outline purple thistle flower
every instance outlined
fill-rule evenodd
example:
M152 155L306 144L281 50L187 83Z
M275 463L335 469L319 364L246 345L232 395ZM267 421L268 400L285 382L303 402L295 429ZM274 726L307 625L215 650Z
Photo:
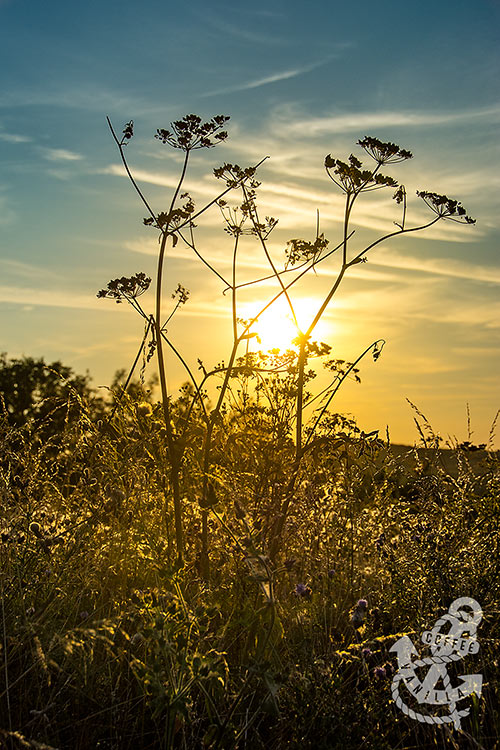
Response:
M312 594L311 588L307 585L303 583L298 583L295 587L294 593L298 596L308 599L310 599Z
M363 648L361 652L362 657L366 659L372 655L372 650L371 652L370 648L365 647L367 648Z
M373 671L374 677L379 680L380 680L384 679L387 675L386 670L384 667L375 667Z

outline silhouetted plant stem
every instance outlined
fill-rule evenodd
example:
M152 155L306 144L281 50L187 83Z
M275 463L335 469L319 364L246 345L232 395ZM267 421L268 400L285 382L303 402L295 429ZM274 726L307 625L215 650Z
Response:
M323 301L307 330L300 337L298 360L295 453L295 460L292 467L290 480L285 492L281 507L272 528L270 547L270 557L274 560L278 552L281 538L293 497L294 489L302 458L309 443L311 436L341 384L356 365L378 342L373 343L362 353L341 378L327 402L319 417L314 424L311 434L302 448L302 431L303 425L305 368L307 361L307 343L315 328L338 289L348 268L360 261L367 252L378 244L394 236L416 231L430 227L440 219L439 215L429 223L408 229L402 228L387 234L370 244L349 262L347 254L348 240L353 235L349 231L349 222L354 202L362 190L358 190L353 196L348 193L346 199L342 247L343 247L342 265L335 282Z
M207 261L197 249L194 241L192 229L190 226L191 236L191 242L179 231L181 230L176 230L176 234L182 239L185 244L193 250L196 255L207 268L218 277L221 281L227 285L227 288L231 288L231 286L223 276Z
M156 293L155 336L156 340L160 385L162 397L162 404L170 463L170 477L172 486L176 537L177 556L179 564L183 563L184 551L182 514L180 494L179 467L170 416L169 401L163 347L161 317L162 283L163 262L168 236L166 229L163 233L158 261ZM167 509L168 501L165 497L165 521L167 522Z
M237 327L237 295L236 272L236 264L238 245L240 235L236 234L233 252L232 269L232 296L231 300L232 304L232 315L233 337L233 347L238 338Z
M304 382L305 365L307 360L306 349L308 338L304 335L300 337L298 361L297 399L296 418L296 435L295 458L296 465L300 461L302 432L303 408Z
M184 358L178 350L166 335L162 329L162 336L164 340L174 353L177 357L183 366L187 373L190 378L195 390L195 393L199 391L200 387L197 382L189 366ZM209 419L202 399L201 398L200 403L203 412L206 419Z
M377 245L386 240L396 236L422 230L430 227L442 218L438 216L436 218L426 224L415 227L400 229L383 236L379 238L365 248L357 255L352 259L348 265L353 265L360 259L370 250Z
M106 117L107 122L114 140L118 148L124 168L134 188L147 209L151 217L156 221L156 217L150 205L134 179L126 160L123 148L123 142L118 139L109 117Z
M237 311L236 264L237 254L240 235L236 233L234 244L232 266L232 316L233 344L231 354L218 401L208 420L204 451L203 478L203 496L202 505L206 505L208 497L208 480L210 468L210 460L212 437L216 419L218 418L228 385L240 341L237 330ZM203 506L202 511L201 549L200 570L203 577L208 579L209 575L208 530L208 511Z
M360 362L372 349L375 350L379 347L377 357L386 341L379 339L371 344L364 351L349 367L338 380L338 382L323 407L320 413L316 419L304 445L304 450L308 447L316 429L329 406L331 401L344 381Z
M208 532L208 512L206 508L208 504L208 498L210 467L210 461L213 432L217 421L220 415L220 411L226 392L241 338L237 338L234 342L222 385L216 405L210 414L205 438L203 462L202 512L201 549L200 570L202 577L208 579L209 575Z
M250 215L254 228L256 234L264 251L267 260L273 272L274 277L276 278L281 288L282 292L285 296L298 332L300 333L300 328L296 317L295 310L287 289L281 278L281 274L277 270L275 265L267 248L266 242L261 230L257 209L253 201L249 201L249 197L244 185L243 186L243 192L246 202L251 206Z
M279 549L282 535L289 508L294 495L295 484L298 476L302 455L296 455L292 468L290 476L279 511L276 517L275 523L273 524L270 536L269 557L275 563Z
M170 464L170 477L172 486L175 524L177 554L178 564L182 565L184 557L184 549L183 526L180 485L180 458L177 451L170 415L169 399L164 359L161 314L163 271L164 258L169 234L169 222L163 228L157 267L156 293L155 333L160 384L162 396L162 402ZM170 203L169 214L171 213L178 196L186 173L190 151L186 150L181 174ZM165 520L167 523L167 505L168 501L165 497Z
M296 450L295 459L296 463L300 462L302 450L302 439L304 383L304 376L305 366L307 362L307 354L306 352L307 344L313 331L323 314L332 298L340 285L347 268L347 254L348 240L351 235L349 233L349 220L352 207L356 196L352 198L348 192L346 200L343 232L342 249L342 266L335 283L323 302L311 323L304 334L300 338L300 346L298 360L297 405L296 440Z

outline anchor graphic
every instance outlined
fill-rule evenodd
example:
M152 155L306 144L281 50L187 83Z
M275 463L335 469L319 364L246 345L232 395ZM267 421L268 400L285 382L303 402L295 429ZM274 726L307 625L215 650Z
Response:
M409 717L424 723L453 723L456 729L460 728L460 720L469 715L470 707L459 711L456 706L458 702L474 694L480 697L482 690L482 674L458 675L462 683L452 688L446 664L462 659L469 653L477 653L479 649L475 634L482 617L481 606L471 597L462 597L455 600L450 606L447 614L437 620L432 630L422 632L421 641L431 648L432 656L421 659L409 636L403 636L389 649L397 654L398 668L392 682L392 697L397 706ZM405 685L409 693L421 704L449 706L449 715L440 716L420 713L406 706L399 693L401 682ZM416 673L416 668L430 666L424 679L420 680ZM451 624L448 631L445 635L440 630L447 623ZM443 689L436 689L438 682L442 681ZM465 611L463 607L471 608L472 613Z

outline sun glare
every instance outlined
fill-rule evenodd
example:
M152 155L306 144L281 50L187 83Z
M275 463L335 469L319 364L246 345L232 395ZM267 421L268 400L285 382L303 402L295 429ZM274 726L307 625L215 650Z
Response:
M298 333L287 301L280 298L262 315L252 329L258 336L261 342L256 344L261 350L268 350L277 348L283 351L293 346L293 340L297 337ZM299 325L303 331L309 326L319 307L319 301L310 298L292 300ZM324 320L320 320L314 330L311 340L328 342L329 335L331 338L331 327Z

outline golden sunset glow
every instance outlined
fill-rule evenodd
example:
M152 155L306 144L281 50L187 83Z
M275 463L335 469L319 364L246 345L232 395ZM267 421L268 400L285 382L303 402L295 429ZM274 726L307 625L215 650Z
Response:
M293 346L293 340L297 337L298 333L288 302L280 298L267 310L262 315L252 329L257 333L260 340L259 349L266 350L277 348L283 351ZM312 321L319 308L320 303L312 298L291 299L301 331L305 331ZM328 342L332 335L332 326L322 318L318 323L312 335L312 340Z

